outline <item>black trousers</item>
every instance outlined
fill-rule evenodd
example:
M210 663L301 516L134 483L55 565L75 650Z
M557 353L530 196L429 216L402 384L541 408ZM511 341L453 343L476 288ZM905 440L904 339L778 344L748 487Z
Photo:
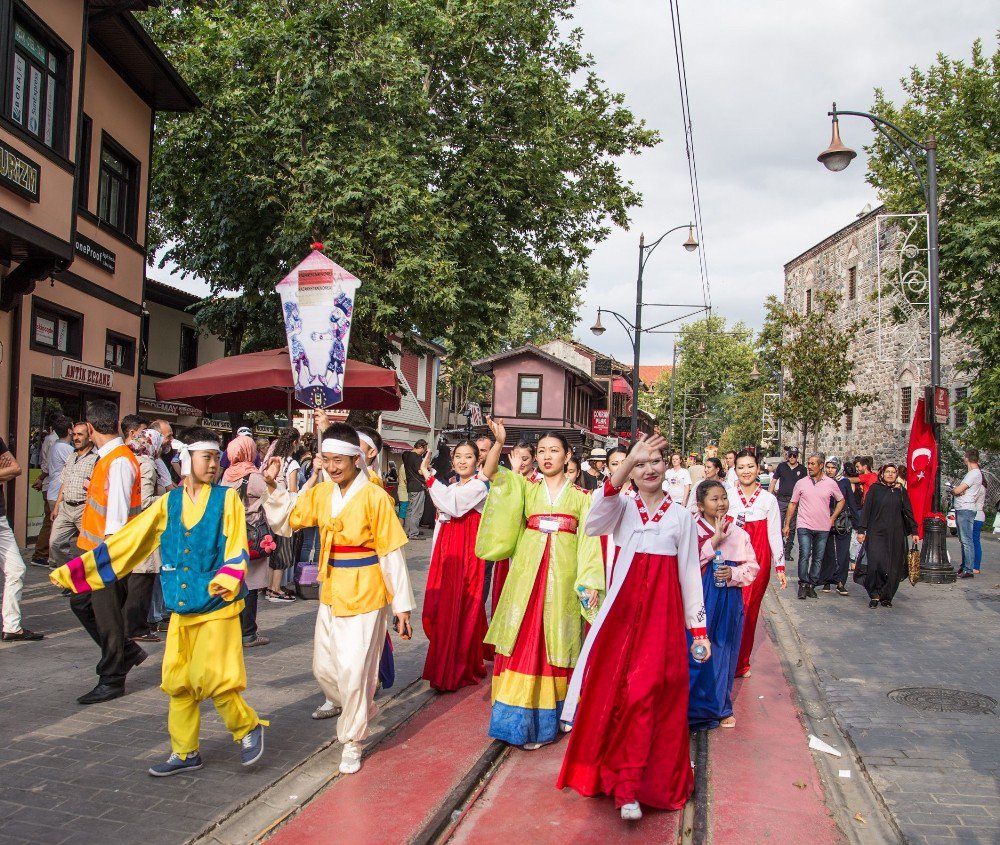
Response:
M846 584L849 572L849 555L851 543L851 531L844 534L838 534L831 530L827 541L818 584Z
M784 539L783 548L784 560L789 563L792 559L792 549L796 537L797 523L797 513L792 519L790 526L790 532L788 538ZM791 500L787 499L777 498L782 528L784 525L787 511Z
M157 573L133 573L128 576L127 594L123 606L123 613L125 621L125 631L126 637L135 637L149 633L150 626L148 621L153 592L158 575Z
M244 607L240 614L240 620L242 636L245 639L251 639L256 635L258 630L257 621L258 599L259 595L259 590L249 590L244 600Z
M101 683L116 686L123 686L126 674L125 661L137 658L143 649L125 637L125 623L122 608L128 591L127 578L91 593L73 595L70 600L71 609L87 632L101 649L101 656L96 668Z

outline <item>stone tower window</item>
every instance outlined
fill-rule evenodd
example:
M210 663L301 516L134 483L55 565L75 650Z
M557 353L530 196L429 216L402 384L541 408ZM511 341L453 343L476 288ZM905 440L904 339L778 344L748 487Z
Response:
M906 386L901 388L900 420L903 425L907 425L910 423L912 414L912 386Z
M812 311L812 289L807 289L805 292L804 313L809 315Z
M852 300L856 299L856 278L857 268L856 266L848 268L847 285L847 296L848 300Z
M956 406L954 414L954 424L956 428L963 428L967 423L967 415L965 410L957 407ZM968 388L964 387L959 387L955 389L955 401L956 403L967 398L968 392Z

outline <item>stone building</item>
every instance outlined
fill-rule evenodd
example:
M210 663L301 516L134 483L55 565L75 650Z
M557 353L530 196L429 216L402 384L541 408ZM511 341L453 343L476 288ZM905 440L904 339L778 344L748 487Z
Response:
M832 291L841 295L841 305L834 318L841 327L863 317L868 321L853 340L853 389L876 394L877 402L856 409L833 426L824 427L815 443L810 433L808 446L833 455L871 454L878 461L905 458L913 412L925 386L930 384L929 342L927 308L919 302L921 273L926 274L926 241L924 216L890 216L882 206L859 214L858 218L785 264L784 301L787 307L808 312L818 291ZM958 339L943 333L941 339L941 385L949 390L952 404L967 394L967 376L955 370L965 351ZM918 303L908 307L900 294L900 286L913 281L911 296ZM904 305L909 317L895 322L888 313L893 306ZM965 425L961 413L951 408L950 428ZM796 443L793 436L784 437L786 445Z

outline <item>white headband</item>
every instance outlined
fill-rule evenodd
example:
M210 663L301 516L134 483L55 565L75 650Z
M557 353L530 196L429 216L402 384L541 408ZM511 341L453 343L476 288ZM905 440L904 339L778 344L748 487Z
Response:
M360 446L342 440L330 438L331 439L322 439L320 453L339 455L351 457L360 457L361 461L361 469L362 473L367 474L367 462L363 451Z
M181 469L181 475L186 477L190 474L192 469L191 462L191 453L197 451L207 451L222 452L218 443L214 441L199 441L189 445L181 443L179 445L179 449Z
M359 439L370 447L378 452L378 448L373 440L366 434L358 432ZM376 454L372 462L372 465L377 473L380 468L380 455Z

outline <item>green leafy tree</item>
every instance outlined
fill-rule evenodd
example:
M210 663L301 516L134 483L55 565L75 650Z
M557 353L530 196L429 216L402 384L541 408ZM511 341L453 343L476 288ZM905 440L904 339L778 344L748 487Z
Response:
M777 353L774 343L781 337L779 361L783 363L787 374L784 380L783 401L777 410L783 421L799 428L803 448L809 448L809 435L816 441L823 426L837 422L851 409L875 402L875 395L848 389L853 368L850 356L851 338L865 326L865 319L837 328L832 316L837 313L841 297L827 290L814 293L812 311L804 314L787 307L773 295L765 301L765 327L761 334L762 357L772 361Z
M624 226L640 195L622 178L616 159L651 147L658 139L597 76L578 30L566 31L572 0L381 0L359 3L342 0L167 0L141 18L205 104L191 115L158 116L152 195L151 241L165 260L208 280L215 291L241 291L244 297L207 310L203 321L214 327L227 320L246 325L238 345L245 351L281 341L280 318L272 287L317 239L326 243L326 253L361 278L351 355L372 360L385 359L390 334L414 329L426 337L446 338L454 350L480 351L502 345L517 296L556 311L555 324L564 323L583 279L580 269L596 243L606 237L611 223Z
M1000 194L1000 134L996 128L1000 110L1000 48L989 55L977 39L969 61L951 59L941 53L927 71L914 67L902 82L906 98L900 106L889 101L882 90L876 90L873 112L897 124L916 139L936 138L939 190L941 309L949 319L946 330L959 335L967 350L958 368L969 375L970 394L963 404L969 414L968 440L984 449L1000 450L1000 344ZM888 209L899 213L923 211L926 206L920 186L906 161L893 146L877 135L869 151L869 182L877 188Z

